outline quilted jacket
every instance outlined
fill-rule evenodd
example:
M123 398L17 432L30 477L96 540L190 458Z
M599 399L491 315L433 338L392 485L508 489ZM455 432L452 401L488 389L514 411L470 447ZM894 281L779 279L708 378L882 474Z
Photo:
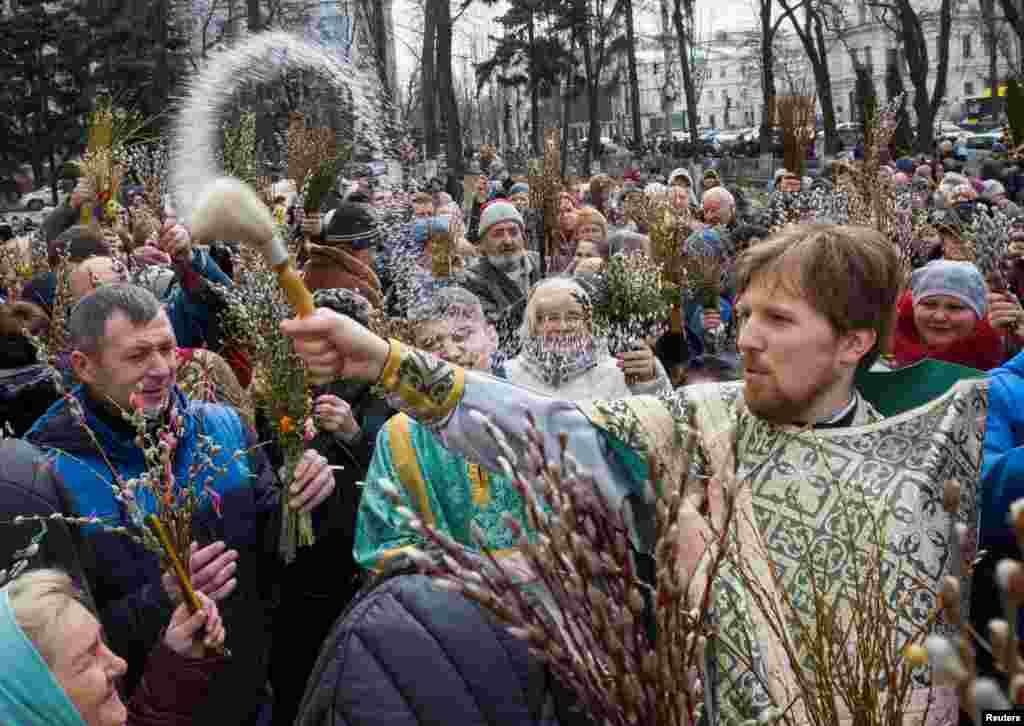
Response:
M324 644L308 685L296 726L413 726L447 724L501 726L563 726L592 723L580 712L571 708L572 697L551 678L543 665L529 655L528 648L468 600L433 587L428 578L417 574L400 574L371 585L353 603Z

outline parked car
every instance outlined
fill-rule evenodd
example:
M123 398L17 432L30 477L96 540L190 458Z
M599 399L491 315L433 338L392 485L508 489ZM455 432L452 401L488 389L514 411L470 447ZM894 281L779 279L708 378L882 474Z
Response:
M28 193L22 196L19 201L20 206L28 210L37 212L42 210L46 207L50 207L54 206L52 200L52 191L48 186ZM62 203L67 194L60 192L58 195L58 205Z
M731 130L723 131L715 138L716 143L724 149L730 149L739 143L747 129L735 129Z
M970 138L970 132L951 122L943 121L936 125L934 133L935 140L939 142L946 140L957 142L963 142Z
M1003 140L1003 130L1000 128L990 130L969 135L966 141L966 145L968 149L991 149L996 142Z

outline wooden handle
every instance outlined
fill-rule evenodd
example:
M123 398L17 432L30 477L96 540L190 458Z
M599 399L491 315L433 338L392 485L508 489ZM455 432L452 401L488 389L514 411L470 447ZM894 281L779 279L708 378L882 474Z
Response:
M313 314L315 307L312 295L289 260L275 268L278 275L279 283L284 291L288 301L296 311L297 315L301 318L308 317Z

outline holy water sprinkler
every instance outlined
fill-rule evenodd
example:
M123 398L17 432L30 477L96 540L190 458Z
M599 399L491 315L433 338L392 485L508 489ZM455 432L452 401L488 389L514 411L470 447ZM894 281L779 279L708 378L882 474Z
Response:
M216 240L235 240L257 250L277 274L279 282L289 303L300 318L312 315L315 309L312 295L292 264L286 246L274 233L275 226L270 211L250 186L233 177L222 177L209 184L199 195L191 219L193 238L201 242L210 242Z

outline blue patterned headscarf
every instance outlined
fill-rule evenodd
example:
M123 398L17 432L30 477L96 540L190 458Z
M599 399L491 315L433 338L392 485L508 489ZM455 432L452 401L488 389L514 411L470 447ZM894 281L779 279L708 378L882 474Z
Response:
M85 723L35 647L18 624L11 606L7 587L0 590L0 723L22 726L85 726Z

